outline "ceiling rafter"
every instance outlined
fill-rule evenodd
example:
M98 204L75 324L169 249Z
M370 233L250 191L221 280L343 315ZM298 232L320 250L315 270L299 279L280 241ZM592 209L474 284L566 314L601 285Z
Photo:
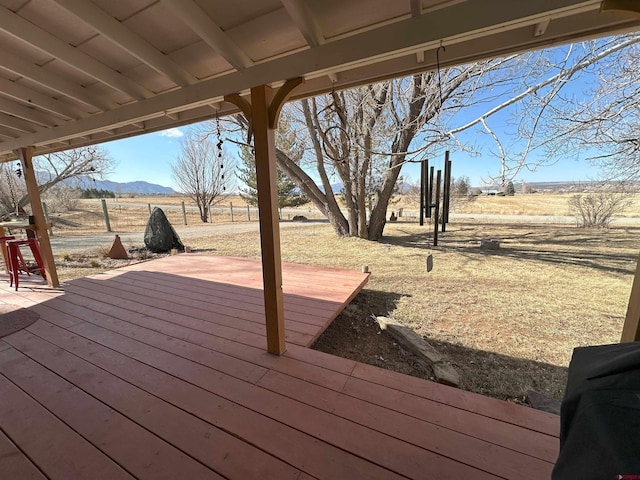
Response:
M178 85L183 86L196 83L198 79L186 71L146 41L92 2L87 0L53 0L62 7L86 23L115 44L155 70L169 78Z
M418 16L422 14L422 0L410 0L411 15L414 17Z
M161 0L167 6L179 17L214 50L218 53L230 64L237 70L241 70L254 64L253 60L239 47L228 36L193 0Z
M0 126L0 135L6 138L10 139L14 139L20 137L20 133L13 129L10 129L3 126Z
M5 69L22 76L76 100L105 111L109 110L117 105L114 103L105 101L97 96L91 94L84 88L71 83L58 75L12 54L0 50L0 66Z
M0 77L0 92L17 100L25 102L68 119L81 118L88 116L87 113L46 95L37 92L21 84Z
M313 15L304 2L300 0L280 0L289 15L306 40L310 47L315 47L326 42L318 23L314 18Z
M47 127L51 127L61 123L63 123L49 114L43 112L23 105L23 104L1 97L0 98L0 111L35 123Z
M0 111L0 125L4 126L22 133L35 133L41 130L32 123L16 117L2 113Z
M96 60L92 57L66 43L44 30L4 7L0 7L0 29L20 40L50 55L106 85L139 100L153 96L152 92Z

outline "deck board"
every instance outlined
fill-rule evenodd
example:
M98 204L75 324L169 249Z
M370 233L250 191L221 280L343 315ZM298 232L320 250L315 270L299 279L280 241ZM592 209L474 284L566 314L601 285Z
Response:
M558 451L558 417L311 350L307 347L365 284L368 277L360 272L283 264L288 351L278 358L265 352L260 265L256 260L194 255L182 255L131 266L68 283L60 292L40 288L28 279L17 293L0 284L0 301L33 309L41 318L26 329L0 340L0 472L25 472L15 478L179 478L296 479L407 478L548 479ZM46 434L38 436L36 426L42 425Z

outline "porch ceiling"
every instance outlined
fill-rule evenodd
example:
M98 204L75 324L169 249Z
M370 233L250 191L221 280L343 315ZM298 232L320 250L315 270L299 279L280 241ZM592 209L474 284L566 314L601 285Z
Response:
M640 20L611 12L600 12L600 0L551 0L527 2L508 0L323 0L215 0L0 0L0 162L15 159L15 148L34 145L38 154L156 131L210 118L218 108L221 116L236 111L236 106L221 101L225 94L246 93L250 87L267 83L276 86L287 78L303 76L306 83L296 91L296 98L373 81L435 68L435 50L442 42L447 48L440 62L449 65L613 33L640 29Z

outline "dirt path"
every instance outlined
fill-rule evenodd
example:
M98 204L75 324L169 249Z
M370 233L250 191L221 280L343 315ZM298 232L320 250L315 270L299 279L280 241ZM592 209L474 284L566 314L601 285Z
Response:
M118 232L89 235L67 236L54 236L50 238L54 255L88 252L100 248L108 248L113 241L115 234L119 235L126 249L135 246L140 247L144 245L143 238L144 232L134 232L118 233ZM194 227L175 227L179 236L184 237L201 235L211 237L234 233L255 232L259 230L259 223L240 223L217 225L206 225ZM294 228L307 226L312 222L281 222L280 229Z

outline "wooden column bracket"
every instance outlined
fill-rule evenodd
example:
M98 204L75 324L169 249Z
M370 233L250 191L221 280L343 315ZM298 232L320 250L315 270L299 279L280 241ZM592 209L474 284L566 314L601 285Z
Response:
M287 81L276 93L269 87L265 85L251 88L251 102L236 94L224 96L224 101L234 104L243 111L249 121L254 137L254 146L256 169L262 259L267 348L271 354L281 355L286 351L282 280L281 254L279 225L275 136L275 131L283 104L288 100L296 87L304 82L302 78L296 78Z
M43 260L46 277L48 284L53 287L59 287L59 282L55 262L48 233L46 221L32 161L34 147L24 147L17 150L16 153L21 160L24 176L34 220L36 235L39 243L41 256Z

